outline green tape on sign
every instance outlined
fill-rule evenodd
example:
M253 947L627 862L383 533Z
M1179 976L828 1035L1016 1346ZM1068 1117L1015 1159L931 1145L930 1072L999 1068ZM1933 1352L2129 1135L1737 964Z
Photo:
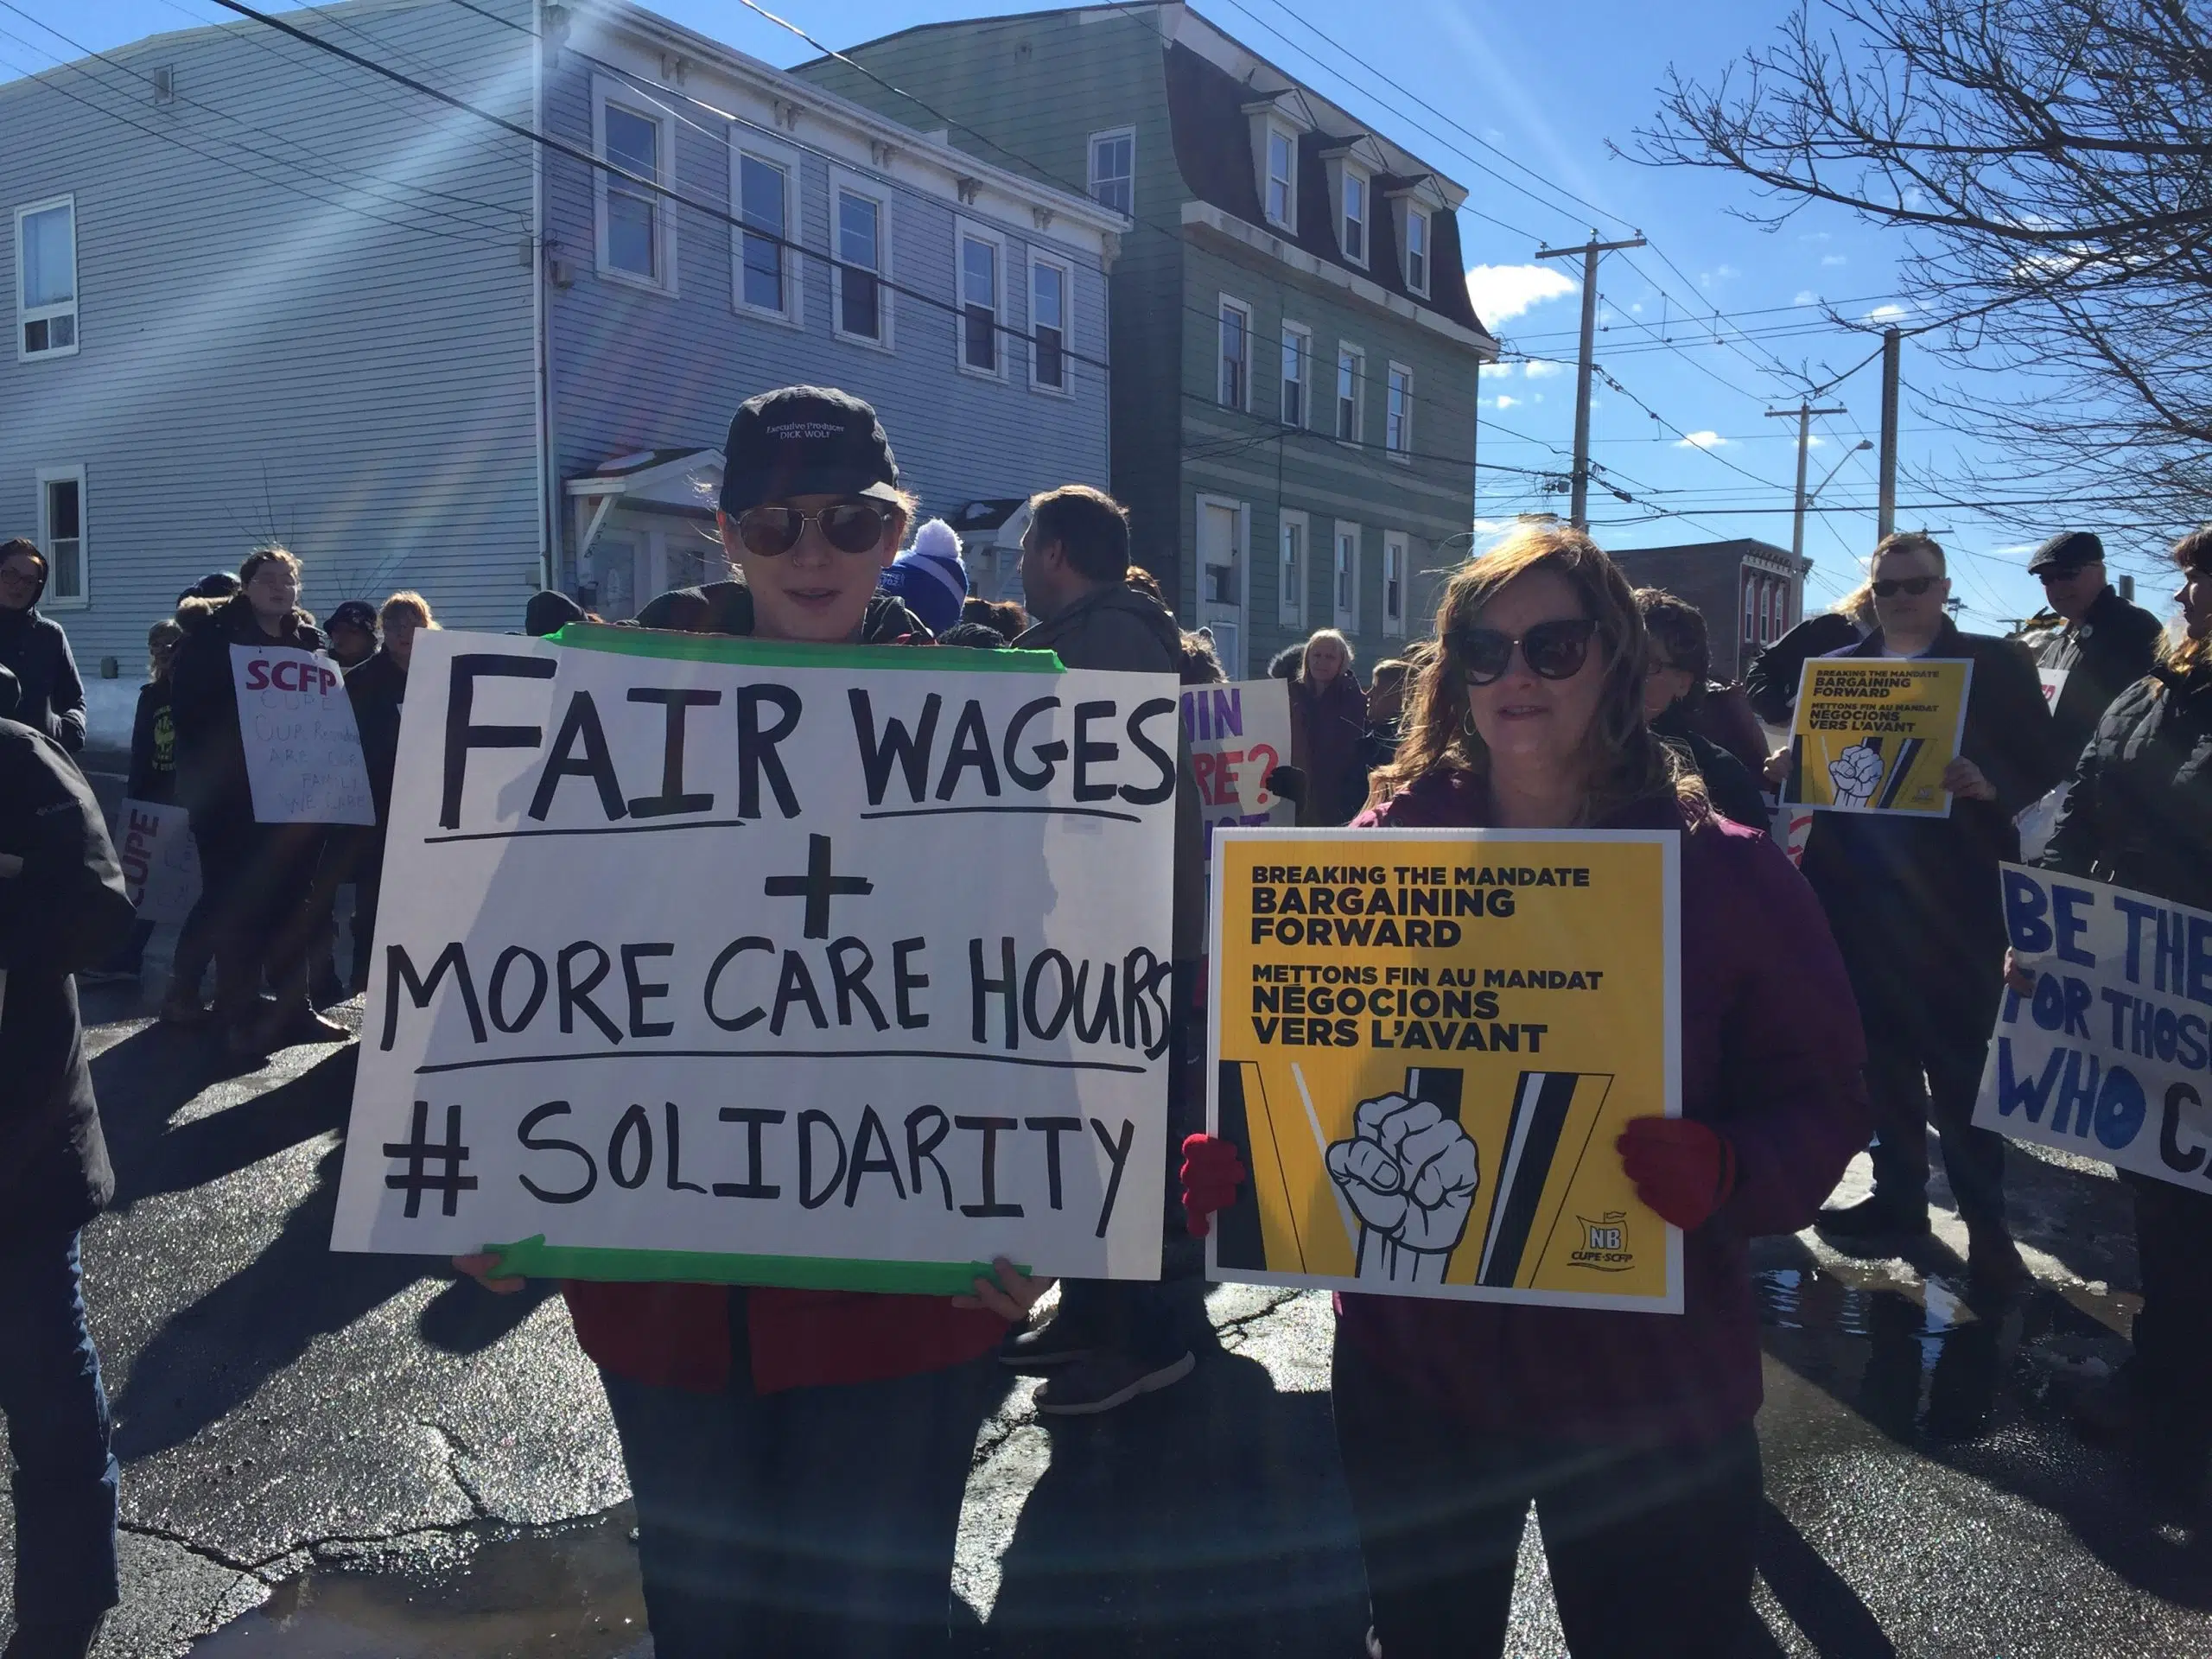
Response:
M901 651L877 645L827 645L761 640L739 636L693 634L586 623L569 623L548 638L556 645L672 659L805 667L972 672L1061 673L1065 669L1057 654L1050 651L967 650L957 659L920 650Z
M972 1294L974 1279L992 1276L988 1263L906 1262L550 1246L541 1235L512 1243L484 1245L485 1252L500 1258L489 1275L622 1282L683 1282L945 1295Z

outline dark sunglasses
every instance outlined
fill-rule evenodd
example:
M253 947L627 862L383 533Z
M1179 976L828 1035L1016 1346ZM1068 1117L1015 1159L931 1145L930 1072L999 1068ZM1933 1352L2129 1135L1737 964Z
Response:
M776 557L788 553L798 545L810 521L818 524L825 539L837 550L858 555L876 549L880 543L887 517L881 510L868 504L850 503L832 505L810 513L790 507L766 505L747 510L737 521L738 537L747 550L760 557Z
M1900 592L1914 596L1924 595L1940 577L1923 575L1912 578L1877 580L1872 583L1872 591L1877 598L1892 598Z
M1563 680L1573 677L1583 667L1598 624L1592 619L1559 619L1536 624L1517 640L1497 629L1471 626L1457 628L1449 636L1449 643L1471 685L1488 685L1507 673L1516 645L1529 670L1545 679Z

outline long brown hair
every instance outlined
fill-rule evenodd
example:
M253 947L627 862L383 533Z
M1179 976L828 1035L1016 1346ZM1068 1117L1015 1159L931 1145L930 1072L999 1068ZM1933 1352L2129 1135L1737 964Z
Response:
M2176 677L2185 678L2212 671L2212 637L2191 639L2185 633L2178 642L2169 644L2161 653L2164 664ZM2187 573L2212 573L2212 524L2203 525L2177 539L2169 553L2174 566Z
M1583 531L1559 524L1526 524L1511 532L1496 549L1462 565L1447 581L1440 601L1433 637L1441 643L1411 681L1397 759L1378 781L1378 795L1395 793L1432 771L1459 772L1486 782L1490 755L1469 716L1468 686L1452 639L1456 630L1471 625L1510 582L1538 571L1554 571L1575 589L1586 614L1597 622L1595 641L1604 676L1598 708L1582 742L1589 769L1580 822L1595 823L1630 802L1665 791L1705 813L1705 792L1694 772L1688 772L1644 722L1642 693L1649 645L1630 585L1618 568Z

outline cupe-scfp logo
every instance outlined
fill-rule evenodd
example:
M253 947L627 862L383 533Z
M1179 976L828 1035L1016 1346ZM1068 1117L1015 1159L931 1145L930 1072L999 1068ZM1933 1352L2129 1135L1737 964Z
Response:
M283 692L328 694L340 684L340 677L335 671L315 663L289 658L269 659L257 658L246 664L246 686L249 690L260 691L272 689Z

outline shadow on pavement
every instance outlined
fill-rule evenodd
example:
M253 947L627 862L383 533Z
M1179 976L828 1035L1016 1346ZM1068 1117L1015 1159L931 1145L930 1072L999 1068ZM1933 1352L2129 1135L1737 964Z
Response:
M2212 1607L2212 1584L2204 1543L2180 1539L2126 1459L2081 1441L2070 1427L2063 1389L2033 1357L2039 1344L2113 1344L2113 1333L2070 1302L2043 1287L2009 1306L1974 1307L1950 1289L1965 1278L1929 1256L1920 1293L1844 1281L1796 1238L1764 1240L1757 1259L1764 1350L1914 1454L2023 1500L2063 1520L2074 1540L2120 1580L2181 1606Z
M135 1358L128 1382L115 1400L117 1455L126 1461L146 1458L182 1444L250 1399L270 1377L296 1363L316 1338L343 1330L421 1277L429 1264L422 1257L332 1253L329 1243L343 1145L333 1147L317 1164L317 1185L289 1214L280 1232L256 1258L170 1318ZM316 1072L328 1077L342 1057L332 1057ZM325 1081L341 1103L346 1090L334 1081Z
M544 1300L559 1294L557 1281L531 1281L514 1294L489 1294L471 1280L458 1277L426 1305L417 1319L417 1333L429 1348L454 1356L474 1355L493 1347L522 1325Z
M348 1112L358 1061L358 1046L350 1044L331 1052L299 1076L220 1110L166 1131L149 1122L150 1114L133 1114L118 1123L106 1108L110 1092L101 1089L102 1111L118 1180L115 1204L123 1209L144 1198L205 1185L329 1131L342 1129Z
M1758 1544L1758 1569L1775 1599L1821 1659L1895 1659L1896 1649L1859 1597L1770 1499L1763 1506ZM1786 1651L1761 1622L1753 1620L1757 1629L1738 1650L1738 1659L1777 1659Z
M1367 1621L1365 1580L1337 1457L1327 1395L1278 1393L1266 1368L1206 1341L1198 1369L1186 1382L1096 1418L1039 1419L1052 1436L1050 1465L1028 1495L1011 1541L1001 1559L1001 1588L987 1624L962 1646L994 1659L1083 1656L1349 1655L1357 1653Z

